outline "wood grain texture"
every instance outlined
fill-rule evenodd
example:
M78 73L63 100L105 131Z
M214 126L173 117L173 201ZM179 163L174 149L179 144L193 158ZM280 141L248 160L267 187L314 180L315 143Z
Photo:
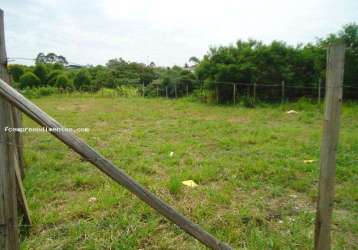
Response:
M328 49L327 56L326 88L325 105L325 109L323 125L323 132L320 155L320 170L319 193L317 205L315 232L315 249L320 250L326 250L331 249L331 236L330 238L331 221L334 198L334 191L336 168L336 157L339 134L339 124L341 109L343 89L342 89L344 70L345 46L343 43L332 44Z
M10 145L16 143L14 134L8 133L5 131L5 127L13 127L13 114L11 104L5 99L0 97L0 178L0 250L19 250L19 236L17 226L17 205L16 190L15 167L15 163L16 147ZM7 57L5 47L4 22L4 13L0 8L0 77L1 81L9 81L10 79L7 70Z
M106 159L96 151L72 133L66 132L56 132L52 131L52 134L80 155L86 159L108 176L134 194L139 198L175 224L207 246L213 249L231 249L228 245L218 240L199 226L195 224L179 213L167 204L134 180L122 170L117 168L113 163ZM3 81L0 80L0 95L2 96L40 125L49 128L63 128L60 124L34 104L23 96L10 86Z

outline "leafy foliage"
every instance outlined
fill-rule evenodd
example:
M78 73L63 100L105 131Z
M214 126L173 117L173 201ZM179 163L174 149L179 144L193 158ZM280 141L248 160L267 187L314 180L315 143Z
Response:
M196 67L196 74L198 78L207 82L207 85L213 89L215 85L213 82L241 82L250 83L257 82L261 84L266 84L279 83L283 81L292 85L305 87L310 86L314 87L320 78L325 80L326 54L325 50L329 44L338 40L343 40L347 45L345 76L345 82L358 84L358 77L356 73L358 70L358 25L354 24L349 24L342 29L338 34L334 34L329 36L325 39L318 40L315 44L310 44L294 46L290 46L283 42L275 41L267 45L255 40L241 41L240 39L234 46L223 46L216 48L212 48L204 57ZM231 96L223 94L225 96Z
M36 75L31 72L27 72L20 77L19 82L20 80L20 85L22 88L26 88L39 87L41 86L41 81Z
M56 55L56 54L51 52L46 55L43 53L41 52L37 55L36 60L36 64L58 64L67 65L68 63L68 62L65 57L60 55Z
M12 75L13 79L15 82L19 82L20 81L20 77L24 74L24 67L23 65L13 64L15 65L10 65L9 68L9 73Z
M62 74L57 77L55 86L60 89L72 90L74 87L72 83L65 74Z
M92 84L91 79L91 77L87 70L80 70L75 76L73 82L74 80L74 85L76 89L81 90L90 90L91 84Z
M314 43L292 46L280 41L274 41L269 44L254 40L243 41L239 40L234 45L215 47L211 48L203 58L191 57L185 66L157 67L153 61L148 65L141 63L127 61L122 58L111 59L105 65L87 66L80 68L69 65L65 57L51 53L38 53L35 66L15 65L10 65L9 70L15 82L19 82L21 77L27 72L34 73L40 81L40 83L27 75L24 79L27 83L19 84L20 88L44 86L68 86L73 84L75 88L87 91L95 91L101 88L110 88L117 90L123 86L135 86L135 90L145 88L145 95L158 95L158 88L162 94L167 92L169 97L173 97L179 91L179 96L186 93L186 85L191 93L195 92L199 99L212 100L215 93L219 94L218 102L227 103L232 101L232 85L218 87L218 82L230 82L251 84L255 82L259 85L279 84L283 81L288 85L296 87L309 87L313 91L306 91L299 88L294 91L287 92L287 98L292 98L311 95L315 89L319 79L325 80L326 56L326 49L329 44L338 41L344 41L347 45L344 82L349 84L358 86L358 39L358 25L353 23L345 26L338 33L329 35L325 38L319 39ZM259 97L266 100L279 99L280 89L272 89L265 87L257 89ZM357 98L357 93L349 89L345 93L345 98ZM244 98L252 90L239 88L240 98ZM202 87L209 89L204 94Z
M42 86L43 85L46 85L47 77L47 69L45 65L43 64L37 64L34 69L33 72L41 81Z

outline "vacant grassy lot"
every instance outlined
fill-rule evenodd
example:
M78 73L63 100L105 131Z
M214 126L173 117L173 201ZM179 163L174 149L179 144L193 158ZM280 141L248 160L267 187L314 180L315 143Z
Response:
M33 100L42 108L67 127L89 127L91 132L78 135L153 192L214 235L236 248L253 249L312 249L312 244L319 169L318 165L322 115L316 105L301 103L255 108L210 106L185 100L172 101L163 99L67 97L54 96ZM34 226L29 235L23 237L22 249L205 249L202 245L181 231L135 197L103 175L94 167L81 159L50 135L42 133L25 134L27 171L25 186L33 218ZM344 105L338 158L336 196L333 232L334 249L358 249L358 106ZM200 185L195 188L185 187L181 182L190 178ZM37 126L31 121L25 118L25 127ZM298 110L299 114L285 114L288 109ZM304 160L316 160L312 163L304 163Z

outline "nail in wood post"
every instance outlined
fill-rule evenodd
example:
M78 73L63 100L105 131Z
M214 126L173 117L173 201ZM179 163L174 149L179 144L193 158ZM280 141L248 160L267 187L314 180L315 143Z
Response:
M14 133L9 133L5 131L5 127L13 127L12 107L8 101L1 97L0 100L0 140L3 142L0 142L0 249L5 250L19 250L19 237L17 225L17 207L16 188L15 165L16 147L10 144L16 144L15 136ZM5 81L9 82L10 79L7 70L7 58L5 46L4 17L4 12L0 9L0 78Z
M321 102L321 79L319 79L318 84L318 104L322 103Z
M234 82L233 87L233 102L235 106L236 103L236 85Z
M285 98L285 81L282 81L281 96L281 102L283 105Z
M337 43L330 46L327 51L326 91L325 100L325 109L323 125L323 133L320 156L320 169L319 192L317 206L315 232L315 250L327 250L331 249L331 236L330 238L331 221L334 198L334 189L336 169L336 156L339 134L339 124L341 109L343 90L342 86L343 82L344 69L345 47L344 43Z

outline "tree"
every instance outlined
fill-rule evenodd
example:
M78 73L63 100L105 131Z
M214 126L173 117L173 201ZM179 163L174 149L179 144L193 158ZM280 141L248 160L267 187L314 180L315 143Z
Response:
M197 57L193 56L189 58L189 62L194 63L192 64L196 65L200 63L200 61Z
M12 77L15 82L19 82L20 78L24 73L23 66L21 65L16 64L14 65L9 65L9 71Z
M58 63L63 65L67 65L68 63L68 62L64 56L60 55L56 55L56 54L51 52L46 55L44 53L40 52L37 56L35 61L37 65L38 64L53 64Z
M47 69L45 65L43 64L37 64L34 69L33 72L41 81L42 85L47 85Z
M79 90L81 89L85 89L86 90L90 89L91 85L91 77L89 73L85 70L80 70L75 76L73 81L74 83L75 88Z
M73 89L73 85L66 75L65 74L61 74L57 77L55 86L58 88L63 89L67 89L71 90Z
M29 87L30 88L37 87L41 86L41 80L34 74L30 72L28 72L24 74L20 77L20 88L25 88Z
M51 86L55 86L56 85L57 77L63 73L63 71L59 70L55 70L51 71L48 75L47 80L47 85Z

